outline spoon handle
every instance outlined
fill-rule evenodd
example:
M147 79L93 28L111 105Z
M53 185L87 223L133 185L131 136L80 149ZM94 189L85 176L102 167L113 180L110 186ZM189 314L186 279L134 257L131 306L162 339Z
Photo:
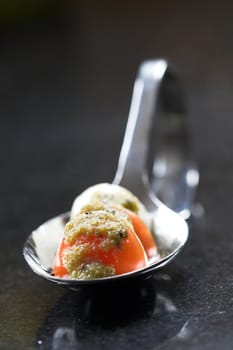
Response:
M183 97L178 80L172 68L164 58L157 60L144 61L139 68L138 74L135 81L128 120L120 155L116 174L113 183L122 185L134 192L139 198L149 203L149 207L158 205L157 196L169 207L175 211L181 213L185 216L189 216L191 207L194 197L199 178L198 171L194 162L192 161L190 147L190 133L187 125Z

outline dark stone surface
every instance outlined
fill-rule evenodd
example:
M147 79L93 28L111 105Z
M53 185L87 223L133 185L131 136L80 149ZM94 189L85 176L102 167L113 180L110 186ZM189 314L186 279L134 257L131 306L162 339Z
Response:
M94 5L89 1L81 1L66 13L67 19L61 22L38 24L2 34L0 60L0 141L1 182L0 251L1 281L0 288L0 349L151 349L233 349L233 258L232 214L233 194L233 107L232 96L233 86L232 5L229 1L215 2L129 2L110 4L106 1ZM104 291L93 296L81 292L74 295L47 283L32 273L22 258L22 248L27 235L43 221L69 209L74 197L89 185L104 181L111 181L114 175L127 117L132 87L137 67L142 60L153 57L167 57L178 66L187 92L190 112L189 120L193 130L194 150L200 166L201 180L197 199L205 209L204 217L193 219L190 240L181 255L158 276L142 285L127 288L126 295L130 304L121 303L123 291Z

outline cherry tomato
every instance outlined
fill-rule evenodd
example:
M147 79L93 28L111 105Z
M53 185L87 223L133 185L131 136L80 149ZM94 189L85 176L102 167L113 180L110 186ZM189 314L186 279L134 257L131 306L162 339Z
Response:
M115 246L107 250L101 246L105 238L101 238L94 236L85 236L84 234L78 237L74 245L81 245L85 244L88 248L88 254L83 263L99 262L105 265L109 265L114 267L116 275L125 273L130 272L143 267L147 266L148 261L142 244L136 234L130 230L128 230L128 238L123 238L119 247ZM68 277L68 272L63 264L62 257L66 249L71 246L66 245L63 239L60 244L56 255L54 267L54 272L55 276L64 277Z
M123 240L121 248L114 248L112 252L113 264L115 268L117 274L121 274L133 271L147 266L148 261L146 256L145 251L140 241L133 231L128 230L128 237Z
M141 242L146 252L147 256L149 259L155 256L157 252L157 248L152 235L150 231L141 219L133 212L127 209L124 211L126 211L131 221L135 231Z
M69 274L65 267L62 261L62 256L65 249L67 249L68 246L65 244L64 239L63 237L62 240L61 240L56 254L53 271L55 275L56 276L60 276L64 277Z

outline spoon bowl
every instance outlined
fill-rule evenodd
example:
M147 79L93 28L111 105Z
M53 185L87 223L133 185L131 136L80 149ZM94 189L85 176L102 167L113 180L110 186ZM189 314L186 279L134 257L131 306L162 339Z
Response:
M128 273L120 275L98 279L88 280L74 280L55 277L53 274L53 266L57 248L63 234L65 224L70 220L70 213L62 214L49 220L34 230L28 238L24 246L23 253L27 262L33 271L40 276L52 282L74 289L83 285L87 285L105 283L110 283L128 278L137 278L146 277L161 268L173 259L179 252L187 241L188 235L188 226L184 220L165 206L162 203L158 210L152 214L153 230L158 249L158 255L156 259L150 261L147 267Z

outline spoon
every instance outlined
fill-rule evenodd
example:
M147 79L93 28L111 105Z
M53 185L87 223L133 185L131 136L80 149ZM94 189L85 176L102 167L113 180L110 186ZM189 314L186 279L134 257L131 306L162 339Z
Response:
M23 251L24 257L33 271L40 276L52 282L74 289L84 285L87 286L105 283L110 283L127 280L131 278L145 278L166 265L178 254L185 244L188 238L188 226L182 216L170 209L157 198L157 194L165 195L169 204L173 204L173 209L188 217L198 181L198 171L190 157L188 133L181 96L176 77L170 66L164 59L158 60L146 61L141 64L134 87L130 111L127 125L116 174L113 183L125 187L134 193L144 204L151 215L153 227L152 231L158 248L159 258L150 260L148 266L138 270L120 275L90 280L74 280L55 277L52 269L57 248L63 234L65 224L70 220L70 213L62 214L47 221L32 232L25 243ZM184 191L179 194L178 200L174 201L174 194L177 186ZM158 127L156 136L156 124ZM157 156L153 150L157 151Z

